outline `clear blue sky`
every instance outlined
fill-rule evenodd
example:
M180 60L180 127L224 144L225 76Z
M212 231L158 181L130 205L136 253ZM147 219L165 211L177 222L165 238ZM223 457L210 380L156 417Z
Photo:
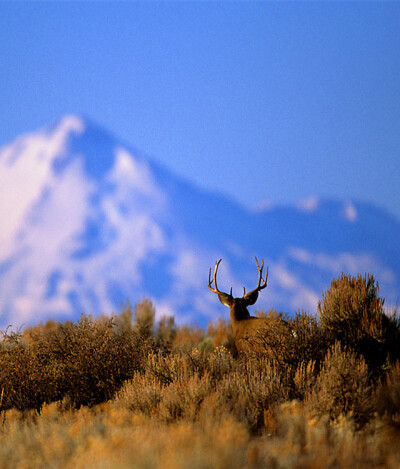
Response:
M46 124L66 113L81 113L94 119L135 147L161 161L172 170L204 187L227 193L246 206L253 207L267 199L277 203L293 203L309 196L335 197L368 201L385 208L400 219L400 2L223 2L217 3L159 2L0 2L0 146L19 134Z

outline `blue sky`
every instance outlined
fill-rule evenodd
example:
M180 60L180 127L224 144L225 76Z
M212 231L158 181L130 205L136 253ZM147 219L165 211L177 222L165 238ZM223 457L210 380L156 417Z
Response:
M6 144L19 134L51 122L66 113L85 114L100 123L134 147L152 156L177 173L205 188L226 193L248 207L255 207L268 200L274 203L295 203L310 196L331 197L371 202L400 217L400 2L197 2L0 2L0 145Z

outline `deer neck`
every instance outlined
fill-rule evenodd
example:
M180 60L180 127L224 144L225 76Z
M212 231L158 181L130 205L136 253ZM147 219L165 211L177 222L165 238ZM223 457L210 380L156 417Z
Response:
M230 316L231 324L234 332L236 330L239 323L244 320L251 318L251 317L247 309L247 308L242 305L233 305L231 308L230 312Z

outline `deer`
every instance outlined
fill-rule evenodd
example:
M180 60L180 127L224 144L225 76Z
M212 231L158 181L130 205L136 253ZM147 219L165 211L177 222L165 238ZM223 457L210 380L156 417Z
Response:
M267 287L268 273L268 265L263 279L264 259L260 267L256 256L255 259L258 271L258 282L256 288L246 293L245 287L243 287L244 292L242 297L234 298L232 294L232 287L229 294L219 290L217 284L217 271L222 259L216 260L213 277L211 277L211 269L210 267L209 276L208 287L212 292L217 294L219 299L222 304L230 308L230 319L236 347L239 354L253 352L263 352L267 351L271 354L271 340L265 340L269 333L274 335L285 336L288 329L288 323L280 318L264 317L259 317L251 316L248 310L248 307L255 304L259 296L259 292ZM280 339L278 336L273 342L278 346Z

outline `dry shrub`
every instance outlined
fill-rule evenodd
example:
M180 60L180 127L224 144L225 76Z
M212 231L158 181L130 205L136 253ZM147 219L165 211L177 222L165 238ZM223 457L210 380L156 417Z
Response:
M110 399L121 386L126 379L132 376L136 366L135 359L136 348L130 331L124 329L118 333L114 330L114 322L111 318L94 321L90 317L82 316L78 323L66 323L60 326L59 334L54 334L51 338L47 337L44 345L54 358L54 362L58 369L59 376L64 385L65 393L76 407L83 405L92 405Z
M393 365L392 358L396 356L394 341L399 329L395 319L381 315L383 302L377 300L375 284L365 278L344 281L324 295L321 327L316 318L303 312L290 319L269 311L271 326L261 338L261 350L235 357L231 345L233 339L229 323L222 320L209 324L207 332L195 327L178 327L172 318L164 318L156 325L154 307L148 299L135 306L134 314L128 303L118 317L93 319L84 315L77 323L46 323L20 333L4 332L0 347L0 410L15 408L24 411L22 421L29 425L39 425L40 413L26 409L43 409L48 423L48 412L57 420L67 419L72 415L91 419L94 438L102 448L106 447L102 439L107 432L112 442L115 436L104 422L124 425L138 418L146 422L146 432L151 435L150 426L173 428L199 429L224 425L244 429L250 440L256 466L299 467L326 467L317 462L327 457L327 466L338 467L346 461L366 461L357 446L356 456L349 457L351 445L364 444L370 431L373 446L383 448L383 443L375 439L388 419L374 420L373 412L390 415L392 424L399 422L400 384L400 364ZM370 379L376 367L370 357L375 350L382 351L378 358L381 380ZM71 468L76 460L83 466L87 459L80 460L73 445L74 459L68 459ZM392 441L396 425L391 425L387 441ZM266 435L271 440L254 440L255 435ZM389 359L382 364L384 350L388 351ZM349 442L341 439L341 434L352 437ZM262 442L254 451L253 441ZM347 301L340 299L342 288ZM58 401L57 409L48 403ZM121 445L127 444L121 432ZM343 449L344 456L334 456ZM66 441L70 443L69 436L62 434ZM85 412L75 412L84 406ZM386 379L382 374L389 369ZM248 465L250 459L242 458ZM354 316L360 319L358 326ZM89 445L85 439L81 444Z
M375 284L374 276L370 275L353 277L343 274L340 278L332 280L330 289L323 293L323 299L319 303L318 308L322 327L331 332L334 336L339 335L345 339L349 343L354 343L366 334L374 337L382 333L382 317L384 300L378 296L378 284Z
M238 363L234 370L217 383L213 402L214 406L212 413L214 417L227 412L233 415L240 421L245 422L251 432L257 432L265 428L265 412L276 404L281 402L288 398L287 389L287 376L282 373L265 358L253 359L247 357ZM206 412L210 412L209 408Z
M385 379L380 382L377 388L376 399L377 412L381 415L387 415L391 417L396 417L399 421L400 413L400 363L399 361L391 367Z
M195 348L189 353L153 354L148 357L148 363L144 375L138 374L119 392L115 400L116 405L140 411L164 422L172 423L183 420L195 421L199 419L203 421L209 418L220 420L232 415L237 419L244 422L253 433L263 429L265 424L265 411L272 408L272 406L288 398L287 391L286 375L281 373L264 358L248 360L235 361L225 348L219 346L211 353L204 353Z
M293 394L292 394L294 398L302 400L310 393L314 386L318 375L317 370L316 363L313 359L308 362L301 362L297 367L294 374L293 379Z
M135 305L135 316L130 330L128 330L128 335L132 349L133 355L136 359L136 369L140 369L144 370L146 366L148 354L152 352L156 346L156 343L154 335L155 331L155 307L149 299L146 298Z
M61 391L60 386L57 380L57 375L49 356L39 348L29 344L23 337L20 332L12 332L4 331L0 346L0 388L1 392L0 407L1 410L13 408L21 410L32 408L39 411L43 403L61 398Z
M291 401L275 407L270 416L274 431L260 436L252 435L243 423L228 414L216 419L210 415L198 421L182 420L173 424L160 421L118 406L113 402L90 408L60 412L56 404L44 405L42 414L29 424L15 411L8 411L0 437L0 468L29 468L89 469L94 468L182 469L191 468L239 469L282 468L294 469L379 468L398 469L400 458L397 433L382 431L379 422L355 433L353 420L344 417L333 423L326 418L315 418L299 401Z
M315 316L313 316L306 312L297 312L289 322L291 334L288 338L290 353L288 356L290 358L289 367L289 371L291 378L292 392L291 397L297 399L303 400L313 387L315 383L322 361L327 351L328 344L325 340L320 327Z
M237 352L231 326L230 321L226 320L222 318L219 318L215 321L210 321L207 327L207 337L212 337L212 345L215 347L223 347L229 351L232 355L236 356Z
M175 353L169 354L155 353L148 356L146 371L149 375L158 380L161 384L166 385L170 384L176 381L181 381L194 373L187 368L191 364L187 359L189 353L185 354L181 353Z
M118 408L122 407L133 412L140 412L148 416L154 416L162 398L162 392L163 386L158 379L148 373L135 373L132 379L125 382L123 386L116 395L114 401L114 405Z
M39 410L43 404L58 400L68 396L72 405L78 407L82 405L92 405L110 399L128 378L132 377L134 370L139 367L139 361L137 341L137 334L126 328L117 327L116 323L111 318L100 318L95 320L83 315L77 323L67 322L50 327L30 328L26 341L21 334L4 334L0 349L0 388L2 392L2 408L12 408L22 409L35 408Z
M327 415L332 419L337 419L342 415L351 415L359 427L363 425L369 420L373 410L372 391L370 384L368 368L363 357L359 357L352 351L347 349L343 349L340 342L336 342L328 352L323 362L321 371L317 379L314 387L308 399L308 406L320 415Z
M160 349L166 352L171 352L172 348L177 332L177 328L174 317L170 316L163 316L158 323L155 335L156 347L158 349Z
M177 352L169 354L155 353L149 355L147 365L146 371L156 378L163 384L168 384L179 381L184 382L189 378L196 375L201 377L206 374L210 376L213 382L218 381L227 374L231 372L236 365L232 357L226 349L222 347L218 347L210 353L205 353L196 348L188 352Z
M181 469L191 468L240 469L244 468L255 469L260 467L261 462L254 444L250 440L250 436L244 425L228 416L215 426L215 422L195 422L183 421L172 425L159 422L155 425L149 418L122 408L116 408L111 404L104 405L90 409L84 407L61 415L56 409L44 407L43 414L37 420L36 425L22 425L19 421L6 419L4 431L0 433L0 467L6 469L25 468L92 469L96 468Z
M197 420L201 406L206 397L211 393L213 385L209 375L205 374L203 376L193 375L182 381L175 381L163 389L162 396L160 403L158 416L163 421L169 423L175 422L181 420L186 420L193 421Z
M371 370L378 376L384 365L388 356L393 360L399 358L399 327L395 315L390 316L386 315L383 308L384 299L378 296L379 287L372 274L354 277L342 274L341 277L332 281L330 289L323 293L323 297L318 306L322 331L332 343L337 340L345 346L350 347L358 353L363 355Z
M276 437L269 440L262 453L270 462L275 464L266 467L323 469L330 468L370 468L385 467L393 469L398 467L400 453L397 445L393 439L396 435L383 432L380 426L380 422L373 422L362 430L357 431L354 419L348 416L339 416L337 420L333 422L325 415L317 417L302 403L296 400L283 403L276 411L277 426Z
M314 367L318 370L321 361L324 357L329 346L321 330L316 317L304 311L296 313L294 317L289 322L291 331L290 344L292 351L293 360L292 362L295 367L307 365L310 361L314 361Z
M138 410L162 421L171 423L181 420L196 420L198 416L203 400L215 390L219 381L232 370L233 364L232 358L228 352L222 348L217 348L212 354L205 354L196 349L188 353L178 353L165 355L161 353L149 355L146 369L144 374L137 374L118 394L115 401L116 405L125 407L134 410Z
M205 337L203 329L196 326L180 326L176 331L173 341L172 350L178 352L185 351L189 351L199 345L203 341Z
M133 329L141 341L147 341L152 339L154 330L155 322L155 309L150 299L145 298L135 306L135 315Z
M0 436L0 467L55 467L59 468L124 467L179 469L188 467L243 468L352 468L399 467L398 430L400 398L400 365L386 361L387 377L378 383L371 379L364 356L356 353L357 339L348 347L339 341L328 346L325 338L333 339L334 334L319 326L315 318L301 312L284 324L285 332L274 326L264 340L264 353L255 353L234 358L227 346L231 332L227 321L210 324L206 334L199 328L176 327L172 318L164 318L155 326L153 305L146 299L135 310L135 318L129 304L118 317L94 320L84 315L78 323L50 323L19 333L6 332L0 345L0 409L15 408L3 412ZM41 414L31 409L42 409Z
M248 342L242 345L243 351L241 353L249 358L254 357L261 357L280 369L284 372L294 362L294 352L293 347L294 337L287 317L277 313L273 310L269 310L268 314L259 313L259 317L270 319L267 323L263 323L254 335L245 336L240 340Z

